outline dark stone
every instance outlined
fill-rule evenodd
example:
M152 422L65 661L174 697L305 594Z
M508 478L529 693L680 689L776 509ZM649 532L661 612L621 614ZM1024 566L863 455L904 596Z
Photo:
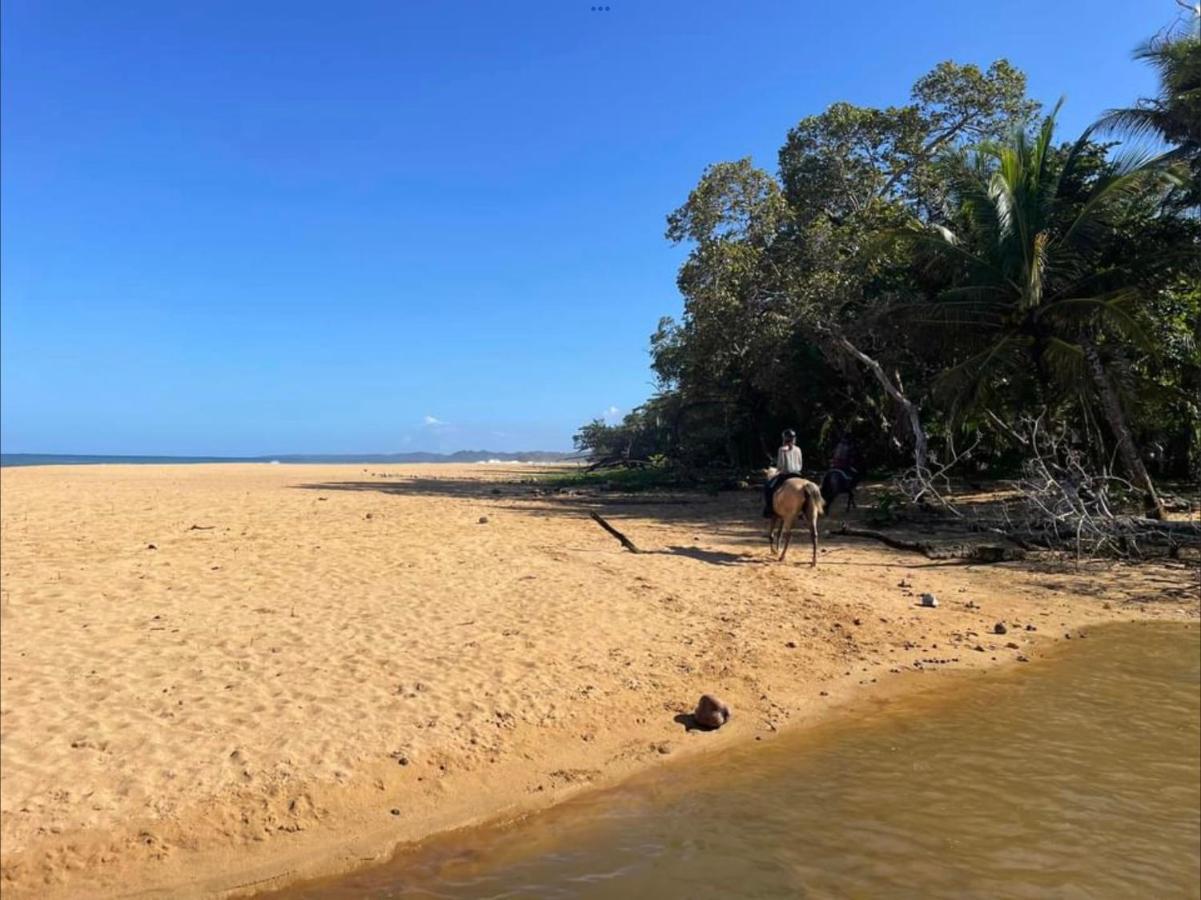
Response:
M721 727L731 718L731 711L725 703L713 695L705 694L699 700L694 713L694 719L701 728L716 729Z
M994 625L993 630L995 634L1001 635L1006 634L1008 630L1004 623L999 622Z

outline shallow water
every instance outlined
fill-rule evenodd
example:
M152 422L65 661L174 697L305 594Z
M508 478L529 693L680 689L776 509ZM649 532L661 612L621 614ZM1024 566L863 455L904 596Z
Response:
M1201 632L1195 626L1136 624L1099 627L1046 660L1008 670L939 680L935 690L863 705L815 728L649 773L618 789L592 794L505 828L475 830L436 840L377 869L288 891L279 896L295 898L700 897L1140 897L1201 897Z

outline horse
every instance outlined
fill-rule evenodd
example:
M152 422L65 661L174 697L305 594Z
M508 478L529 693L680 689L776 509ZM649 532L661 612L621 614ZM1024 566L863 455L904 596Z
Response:
M803 516L808 525L811 538L812 552L811 566L815 567L817 560L817 519L826 509L820 490L813 482L797 477L784 479L779 485L772 496L772 508L773 514L768 533L769 546L774 554L779 549L779 561L783 561L791 541L793 527L798 517ZM775 477L777 470L769 467L766 474L769 479Z
M827 471L822 480L820 492L827 509L840 494L846 493L848 497L846 512L857 506L854 499L854 489L864 476L863 472L856 468L848 467L844 469L836 468Z

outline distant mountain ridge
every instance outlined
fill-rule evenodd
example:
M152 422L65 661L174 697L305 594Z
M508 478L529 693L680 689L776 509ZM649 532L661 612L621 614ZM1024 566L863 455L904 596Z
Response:
M577 453L553 451L528 451L506 452L483 450L461 450L450 454L426 452L379 454L291 454L229 457L209 456L101 455L17 453L0 453L0 467L42 465L133 464L262 463L301 464L308 463L376 464L425 463L463 463L486 462L493 460L505 462L554 462L580 458Z

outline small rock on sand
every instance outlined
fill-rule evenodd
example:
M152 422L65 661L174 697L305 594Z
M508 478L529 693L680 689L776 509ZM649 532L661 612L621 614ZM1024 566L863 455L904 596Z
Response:
M697 724L703 728L714 729L722 727L729 719L731 715L729 707L722 701L713 695L705 694L700 699L695 710L694 715Z
M486 516L481 516L478 520L478 524L486 524L489 522L489 518Z
M923 593L921 596L921 605L924 607L933 608L937 608L939 604L936 596L931 593Z
M1001 622L997 622L994 626L993 630L995 634L1001 635L1006 634L1008 630L1005 624Z

